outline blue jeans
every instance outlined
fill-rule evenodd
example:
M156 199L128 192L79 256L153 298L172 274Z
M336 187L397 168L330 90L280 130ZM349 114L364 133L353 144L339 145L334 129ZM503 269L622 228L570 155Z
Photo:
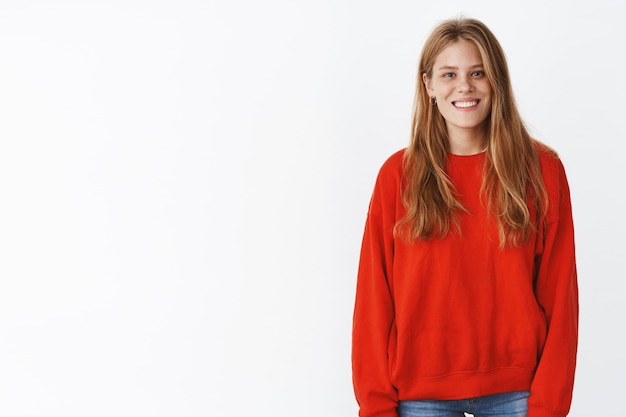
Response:
M460 400L431 400L399 401L398 410L398 417L463 417L468 414L477 417L525 417L527 413L527 400L529 395L529 391L520 391L490 395Z

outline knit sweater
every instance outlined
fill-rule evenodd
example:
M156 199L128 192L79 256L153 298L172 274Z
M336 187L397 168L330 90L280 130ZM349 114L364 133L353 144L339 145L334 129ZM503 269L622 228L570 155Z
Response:
M406 212L401 200L403 171L401 150L391 156L380 169L367 216L359 266L354 314L352 358L354 387L361 417L397 417L396 407L399 400L436 399L462 399L504 392L530 390L528 417L564 417L570 410L576 358L578 325L578 296L573 224L568 183L562 163L554 153L537 144L543 180L548 194L547 216L527 242L520 246L500 249L497 224L487 212L479 195L485 154L466 156L449 155L446 170L466 211L458 213L461 233L453 231L444 237L409 243L393 236L394 225Z

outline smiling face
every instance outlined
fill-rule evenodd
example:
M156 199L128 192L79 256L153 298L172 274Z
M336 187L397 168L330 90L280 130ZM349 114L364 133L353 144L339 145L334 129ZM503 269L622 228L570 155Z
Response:
M462 152L468 152L475 151L477 147L482 148L486 142L486 135L487 129L486 122L491 110L491 87L485 73L481 56L477 47L473 42L463 39L459 39L446 47L437 57L433 66L431 76L423 75L423 80L429 95L437 101L436 106L446 122L451 147L460 146Z

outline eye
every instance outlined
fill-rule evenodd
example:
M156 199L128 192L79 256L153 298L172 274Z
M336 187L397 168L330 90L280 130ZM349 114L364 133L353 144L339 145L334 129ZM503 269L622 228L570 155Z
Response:
M443 77L447 78L451 78L455 76L455 74L451 72L448 72L443 74Z
M471 76L474 77L481 77L485 75L484 71L475 71L473 72L472 72Z

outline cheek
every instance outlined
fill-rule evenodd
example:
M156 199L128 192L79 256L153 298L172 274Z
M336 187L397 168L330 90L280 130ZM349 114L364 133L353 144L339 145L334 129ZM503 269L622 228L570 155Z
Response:
M431 90L436 96L440 97L449 95L450 89L449 87L442 83L438 83L434 84L431 84L432 89Z

